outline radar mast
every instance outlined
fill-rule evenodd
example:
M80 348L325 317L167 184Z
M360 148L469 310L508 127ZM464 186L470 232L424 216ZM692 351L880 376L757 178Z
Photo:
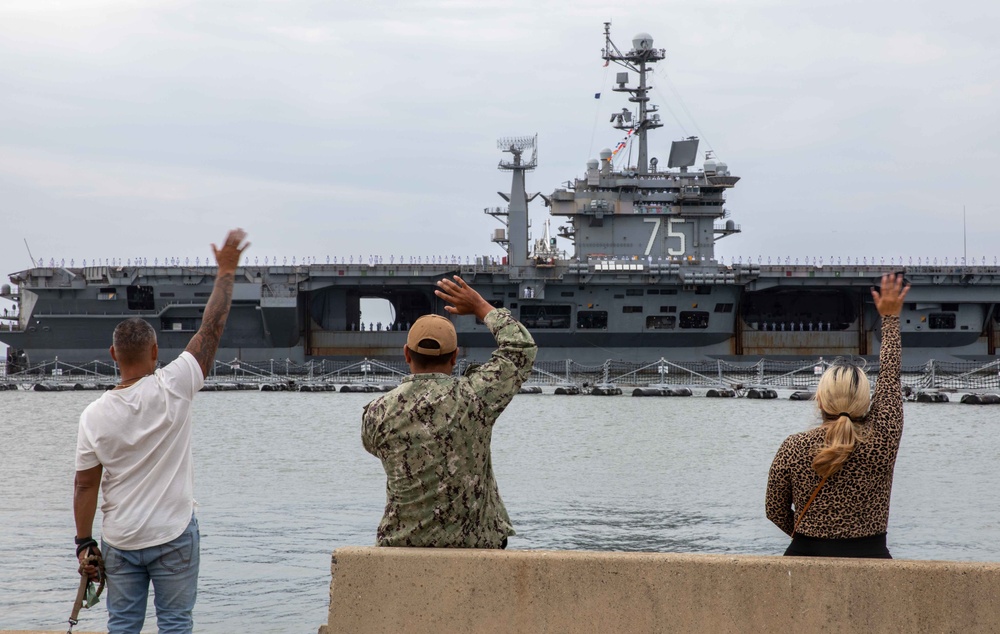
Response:
M507 225L508 233L507 240L508 262L512 267L524 267L528 262L528 203L534 195L529 198L525 189L525 172L532 170L537 166L537 135L531 136L506 137L498 139L498 149L512 155L511 159L501 159L497 169L512 171L511 189L509 194L497 193L509 203L507 214ZM524 161L526 150L531 150L530 159Z
M665 49L653 49L653 38L647 33L637 34L632 40L633 48L626 53L622 53L610 38L610 22L604 22L604 31L606 43L602 53L603 59L607 62L613 62L629 70L638 74L639 85L635 87L628 86L629 77L627 72L617 73L615 86L612 91L630 93L629 101L638 104L638 115L635 121L631 121L631 113L625 108L622 113L612 115L614 127L621 130L632 130L639 140L637 168L639 174L647 174L649 169L647 142L647 130L663 127L656 106L648 104L649 100L646 73L653 69L646 65L657 62L665 58Z

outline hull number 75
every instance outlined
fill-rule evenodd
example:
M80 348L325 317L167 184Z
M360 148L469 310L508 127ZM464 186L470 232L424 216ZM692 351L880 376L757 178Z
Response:
M675 219L667 219L667 238L678 238L680 243L678 249L668 247L667 252L670 255L683 255L686 250L686 242L684 232L674 230L675 225L683 224L688 221ZM661 225L661 218L648 218L643 221L654 224L650 238L647 244L644 255L649 256Z

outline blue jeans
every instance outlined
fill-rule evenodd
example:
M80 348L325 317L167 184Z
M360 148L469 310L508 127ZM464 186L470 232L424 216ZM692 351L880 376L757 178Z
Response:
M200 558L200 537L197 520L193 516L190 524L180 536L168 543L137 550L119 550L102 541L102 549L107 575L107 603L109 616L108 629L110 634L138 634L142 628L146 612L150 580L153 585L157 622L160 634L190 634L193 630L192 612L195 605Z

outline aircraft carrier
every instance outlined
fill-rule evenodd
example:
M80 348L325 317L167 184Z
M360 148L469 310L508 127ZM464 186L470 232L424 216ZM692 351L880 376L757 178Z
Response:
M855 260L722 261L715 256L715 241L742 231L726 206L726 196L741 180L709 152L699 156L697 137L672 141L665 166L651 152L651 133L662 126L657 106L650 103L651 69L665 57L647 33L636 35L627 51L619 50L605 25L604 62L620 67L613 89L628 105L612 114L610 123L621 132L621 142L585 163L583 173L545 196L527 192L525 176L537 166L536 137L501 138L499 169L510 174L510 188L500 205L483 209L501 222L491 238L507 255L444 259L373 257L368 261L247 262L238 272L233 307L217 358L255 362L399 358L408 326L424 313L446 313L432 290L440 277L461 274L494 305L507 308L531 330L539 345L539 359L597 363L607 360L657 361L793 359L878 354L880 322L868 291L885 272L903 272L913 286L900 320L906 362L995 360L1000 327L1000 271L995 262L928 262L887 258ZM215 267L142 260L78 267L50 261L12 275L0 294L16 303L0 324L0 341L8 345L8 372L56 359L70 364L106 360L114 326L124 317L143 317L156 328L163 359L179 353L199 326L214 281ZM466 360L485 360L493 349L493 336L471 316L453 318ZM362 323L361 300L368 298L387 299L393 312L387 324ZM528 205L537 199L549 209L541 239L529 240ZM561 251L558 238L572 246Z

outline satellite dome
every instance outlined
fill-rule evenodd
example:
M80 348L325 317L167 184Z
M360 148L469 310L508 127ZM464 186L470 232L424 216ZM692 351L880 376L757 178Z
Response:
M609 160L613 155L613 151L609 148L603 148L599 153L599 157L603 160Z
M725 162L719 161L716 168L718 173L721 175L728 175L728 167Z
M587 162L587 168L591 170L593 169L597 169L599 166L599 161L596 159L592 159Z
M633 44L633 48L637 51L647 51L652 49L653 45L653 37L647 33L640 33L635 35L632 42Z
M11 286L8 284L3 284L0 288L0 296L7 296L11 295Z
M709 159L704 162L704 172L707 174L715 174L718 170L718 163L713 159Z
M731 219L726 221L725 226L725 227L727 231L735 231L735 222Z

